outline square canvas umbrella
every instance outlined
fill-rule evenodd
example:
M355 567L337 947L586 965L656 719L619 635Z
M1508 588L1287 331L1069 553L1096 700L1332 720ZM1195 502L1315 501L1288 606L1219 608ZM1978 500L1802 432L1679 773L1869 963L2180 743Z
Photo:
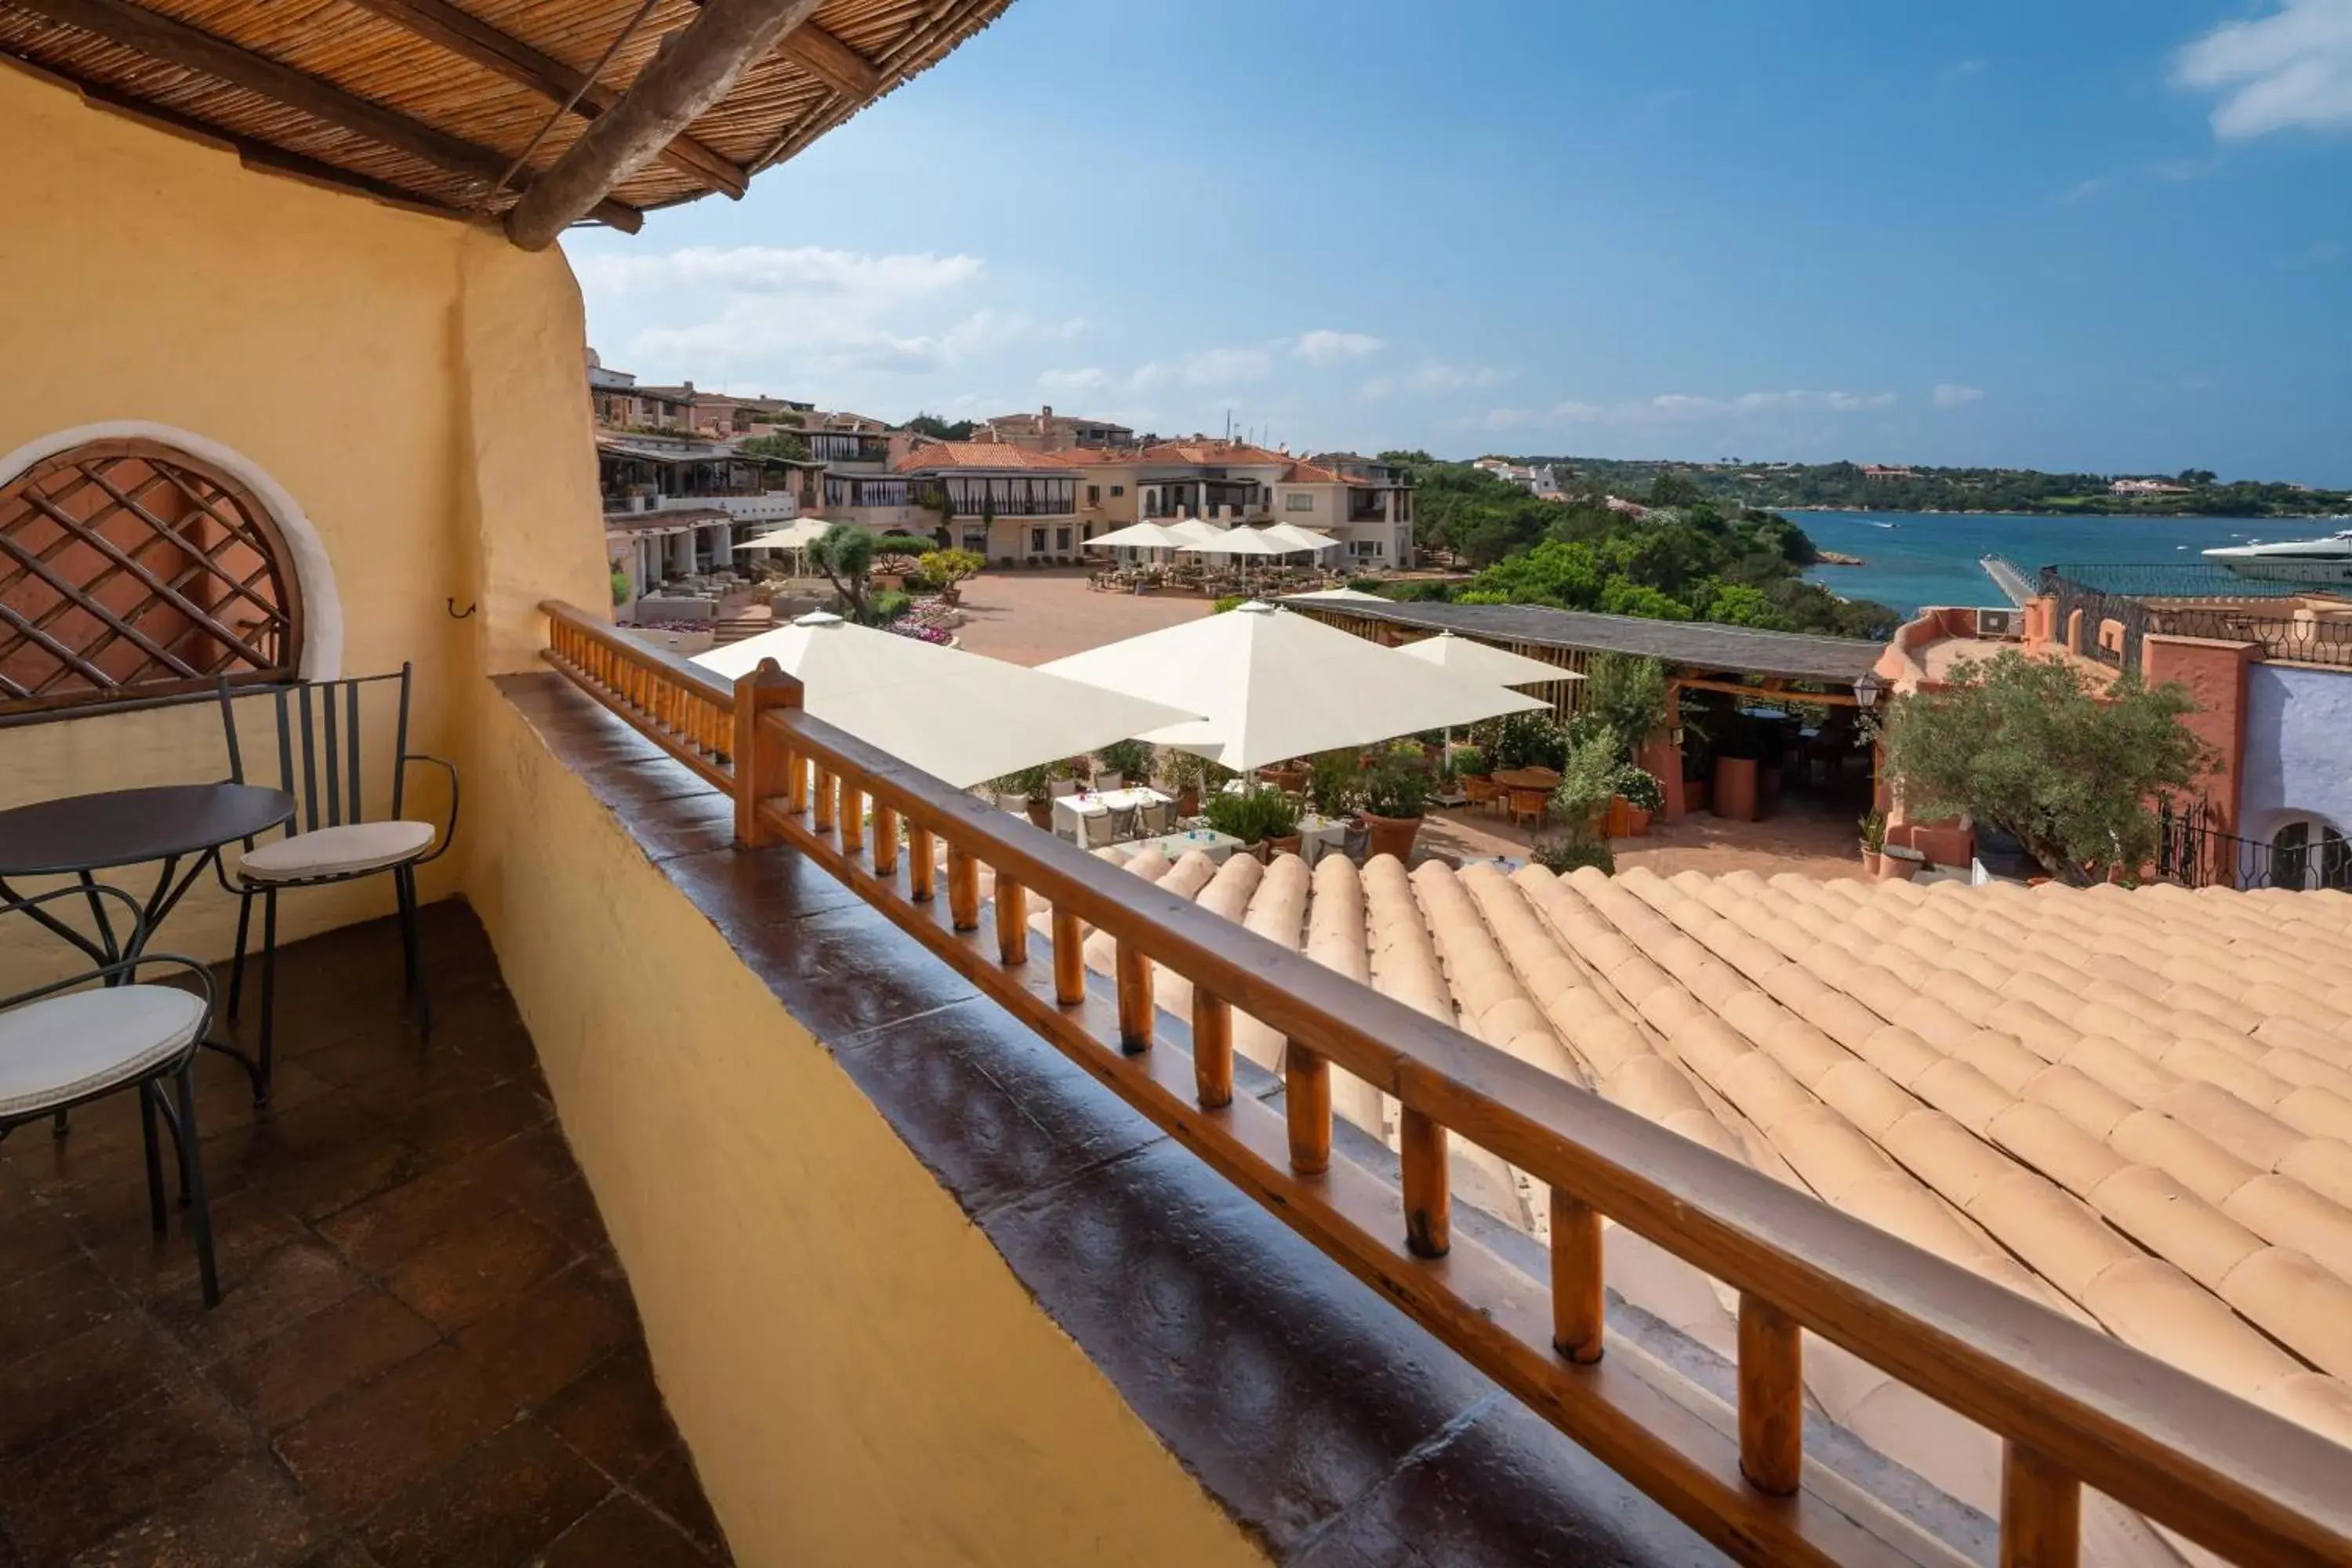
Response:
M1156 523L1139 522L1083 542L1085 549L1130 548L1171 549L1185 541L1171 535L1171 531Z
M1307 616L1253 601L1236 608L1053 661L1041 670L1203 714L1204 718L1150 731L1138 738L1190 751L1240 772L1320 751L1356 746L1549 706L1536 699L1412 659Z
M1268 539L1263 531L1248 528L1235 528L1219 533L1215 537L1179 545L1178 552L1218 556L1270 557L1294 552L1298 547Z
M738 550L800 550L813 544L825 534L833 525L829 521L818 518L802 518L780 529L764 533L734 547Z
M1499 686L1517 686L1545 682L1584 679L1582 674L1446 632L1394 649L1397 654Z
M1283 545L1288 552L1311 552L1320 554L1339 548L1340 542L1331 536L1285 522L1277 522L1261 531L1262 536Z
M1181 516L1171 522L1161 525L1175 545L1202 542L1222 537L1226 531L1202 519Z
M694 663L732 680L770 658L804 683L807 712L959 788L1192 719L1201 711L845 622L838 616L816 611L784 626L695 657Z
M1339 587L1284 595L1284 603L1298 601L1319 602L1366 602L1379 604L1388 604L1391 602L1383 595L1343 586Z

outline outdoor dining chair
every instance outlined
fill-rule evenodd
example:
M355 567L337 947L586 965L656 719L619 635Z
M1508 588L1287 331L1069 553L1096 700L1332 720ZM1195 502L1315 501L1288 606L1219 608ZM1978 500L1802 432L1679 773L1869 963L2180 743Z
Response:
M226 1013L230 1021L238 1018L253 901L263 902L261 1014L257 1056L261 1099L268 1098L273 1058L278 898L281 892L389 874L394 881L402 936L405 988L422 1039L431 1037L431 1016L417 934L416 869L445 854L454 840L459 801L458 770L446 760L409 750L413 666L404 663L396 673L295 684L266 689L273 706L279 787L296 798L297 809L278 837L248 841L234 873L221 866L222 884L241 901ZM370 784L362 692L395 682L397 703L389 763ZM448 819L443 826L404 817L407 773L411 763L434 765L446 773L450 795ZM233 692L225 679L218 690L233 782L247 783ZM385 813L371 820L367 812L378 801Z
M146 932L142 909L132 894L105 884L83 883L0 905L0 915L57 900L85 899L94 912L107 897L127 905L131 925L123 952L132 954L0 999L0 1142L23 1124L48 1121L80 1105L129 1089L139 1095L151 1220L158 1237L168 1229L158 1115L173 1131L180 1170L180 1189L197 1257L204 1301L209 1308L220 1300L192 1070L194 1056L210 1031L215 997L210 969L188 957L142 952ZM140 982L140 972L161 966L186 973L194 988Z

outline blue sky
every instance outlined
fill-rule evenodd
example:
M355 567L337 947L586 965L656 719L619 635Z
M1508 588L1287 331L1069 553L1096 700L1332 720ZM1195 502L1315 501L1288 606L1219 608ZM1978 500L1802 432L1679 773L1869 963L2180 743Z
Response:
M715 198L653 216L636 237L583 230L567 238L605 362L652 379L802 397L894 419L925 409L956 418L1050 405L1170 434L1240 427L1293 447L1977 463L2107 471L2179 470L2352 485L2352 0L1017 0L1002 19L939 67L760 181L740 205Z

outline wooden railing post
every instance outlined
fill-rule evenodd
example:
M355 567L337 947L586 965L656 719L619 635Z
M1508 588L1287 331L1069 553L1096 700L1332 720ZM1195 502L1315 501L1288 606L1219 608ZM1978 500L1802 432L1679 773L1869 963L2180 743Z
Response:
M1117 942L1114 966L1121 1049L1132 1055L1148 1049L1152 1043L1153 992L1152 959L1140 946L1125 939Z
M1443 1258L1450 1249L1450 1187L1446 1129L1425 1113L1407 1106L1402 1108L1400 1121L1401 1182L1407 1224L1407 1247L1418 1257Z
M1803 1401L1801 1331L1797 1322L1780 1309L1750 1291L1739 1297L1738 1340L1738 1418L1742 1471L1752 1485L1771 1495L1793 1495L1801 1482Z
M1051 922L1055 1000L1063 1007L1076 1006L1086 1000L1086 987L1082 925L1076 912L1058 903L1053 908Z
M819 834L831 831L835 823L835 776L820 763L814 769L814 791L812 814L812 826Z
M961 932L976 930L979 924L979 861L971 852L950 842L946 852L950 917L953 929Z
M1601 1217L1598 1211L1556 1184L1550 1191L1551 1285L1554 1310L1554 1347L1575 1363L1589 1363L1600 1361L1603 1351L1605 1299Z
M1230 1004L1203 986L1195 986L1192 1026L1198 1101L1203 1108L1217 1109L1231 1105L1233 1098L1234 1062Z
M1024 963L1027 958L1028 932L1026 889L1000 872L994 885L995 921L999 947L1000 962L1008 966Z
M899 818L895 809L877 800L872 807L873 862L876 874L887 878L895 875L899 862Z
M2000 1568L2076 1568L2080 1551L2081 1484L2045 1457L2012 1441L2003 1445Z
M763 847L779 841L777 831L762 823L759 808L764 801L783 792L791 756L787 739L778 727L761 721L767 711L800 710L804 702L802 682L784 673L773 659L762 659L758 668L738 679L734 688L733 735L734 781L734 840L740 847Z
M908 875L910 901L928 902L933 899L936 875L936 844L931 829L915 824L908 830Z
M1332 1134L1332 1102L1328 1060L1295 1038L1286 1039L1284 1053L1286 1113L1291 1165L1296 1172L1311 1175L1328 1170Z
M845 777L839 784L839 822L842 843L845 851L854 854L863 852L865 838L865 797L861 789Z

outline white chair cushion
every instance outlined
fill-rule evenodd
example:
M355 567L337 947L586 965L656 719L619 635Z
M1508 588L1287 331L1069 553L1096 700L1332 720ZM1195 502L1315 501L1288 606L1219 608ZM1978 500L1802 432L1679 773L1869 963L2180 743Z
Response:
M258 882L295 881L389 868L415 858L431 846L436 830L427 823L396 820L323 828L266 843L243 858L240 869L247 880Z
M188 992L159 985L132 984L64 994L0 1012L0 1119L35 1113L140 1079L173 1058L194 1040L205 1016L203 1000Z

